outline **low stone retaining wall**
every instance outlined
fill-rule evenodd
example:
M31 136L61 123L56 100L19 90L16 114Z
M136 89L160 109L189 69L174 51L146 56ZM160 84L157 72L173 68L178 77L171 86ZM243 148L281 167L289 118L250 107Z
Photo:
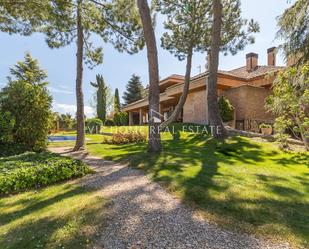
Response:
M233 136L237 136L254 137L259 137L264 138L270 141L275 141L275 139L273 135L264 135L260 133L251 132L247 131L237 130L230 127L226 127L227 130L229 135ZM288 139L288 143L293 144L299 145L303 145L303 143L302 141L290 138Z

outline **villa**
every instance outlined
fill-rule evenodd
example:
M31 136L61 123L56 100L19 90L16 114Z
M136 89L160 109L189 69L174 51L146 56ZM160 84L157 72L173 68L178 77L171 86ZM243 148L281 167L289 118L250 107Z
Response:
M218 81L217 86L218 96L226 96L235 109L233 125L236 129L245 130L258 131L260 123L273 123L273 116L265 110L265 98L270 95L272 84L278 71L285 67L276 66L276 58L275 47L267 49L267 65L258 65L258 54L254 53L250 53L246 55L246 62L245 66L228 71L218 70ZM206 124L208 120L206 95L207 75L207 71L191 78L189 92L188 96L180 116L178 118L178 122L202 124ZM177 104L183 90L184 76L178 75L172 75L160 81L160 112L166 119L174 109ZM124 106L123 111L129 112L129 125L144 124L148 122L148 114L149 108L148 97Z

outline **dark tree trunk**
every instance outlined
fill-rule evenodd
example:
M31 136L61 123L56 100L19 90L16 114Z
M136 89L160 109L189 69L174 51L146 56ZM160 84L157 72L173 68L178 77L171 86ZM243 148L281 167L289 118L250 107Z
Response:
M78 1L77 12L77 55L76 53L77 61L77 65L76 86L76 90L77 110L76 114L77 124L77 136L76 143L74 149L74 151L81 150L85 149L85 131L84 108L84 103L82 86L83 70L83 45L84 47L83 38L83 30L81 16L81 6L82 0Z
M218 103L217 88L217 77L219 61L219 56L221 41L221 34L222 12L222 7L221 0L213 0L213 6L212 4L213 12L213 17L212 38L210 55L209 68L209 73L206 86L207 90L207 96L208 114L209 124L212 131L213 136L217 138L225 137L226 131L222 122L220 115Z
M159 84L159 79L158 60L156 43L154 30L152 24L151 16L150 11L147 0L137 0L138 7L142 22L145 40L146 42L148 63L149 75L149 97L148 95L149 103L149 133L148 152L157 152L161 151L161 145L160 130L159 128L160 124L155 122L155 119L160 119L159 108L159 99L160 95Z
M189 89L190 80L191 76L192 58L193 49L190 47L188 52L186 66L185 83L184 81L183 91L181 96L175 109L169 118L161 124L161 130L163 129L171 123L175 121L181 112L187 98L188 93Z

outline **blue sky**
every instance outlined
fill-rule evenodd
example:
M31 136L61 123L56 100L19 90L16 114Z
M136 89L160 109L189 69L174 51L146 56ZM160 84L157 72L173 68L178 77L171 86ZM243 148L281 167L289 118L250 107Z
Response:
M53 109L61 113L69 112L75 114L75 91L76 57L76 45L74 43L64 48L51 50L47 47L43 35L39 34L34 34L29 37L22 37L18 35L9 35L4 33L0 33L0 39L1 43L0 50L0 88L6 83L6 78L9 74L9 68L18 61L22 60L25 52L30 52L33 57L39 60L41 67L48 72L49 89L54 97ZM245 62L245 54L249 52L254 52L259 54L259 64L263 65L267 63L266 50L270 47L278 45L280 42L275 40L275 34L277 30L276 19L284 10L291 5L285 0L242 0L242 7L243 17L248 18L252 18L260 23L261 32L256 35L256 43L247 47L234 56L229 55L220 57L219 69L229 70L234 68L243 66ZM134 73L140 75L144 85L148 83L148 73L146 53L145 49L137 54L133 55L118 52L109 45L104 43L104 63L92 70L84 67L84 79L85 111L87 116L93 115L93 110L90 105L94 90L90 85L90 81L95 81L95 76L98 72L104 76L106 83L110 85L112 89L119 88L121 97L130 76ZM185 62L180 62L168 52L159 47L160 43L158 42L160 73L160 77L163 78L171 74L184 74L185 66ZM204 71L205 59L205 54L195 54L193 59L192 76L199 73L199 65ZM163 31L162 20L160 16L157 21L156 33L158 41ZM277 61L277 65L285 65L279 54Z

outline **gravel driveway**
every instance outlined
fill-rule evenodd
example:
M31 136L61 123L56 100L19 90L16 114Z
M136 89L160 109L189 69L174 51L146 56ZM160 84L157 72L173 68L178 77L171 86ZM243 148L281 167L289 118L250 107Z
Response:
M280 249L289 248L289 244L275 244L255 238L249 235L236 233L222 229L208 222L204 219L200 217L192 210L181 203L181 201L169 194L158 184L151 181L142 171L130 168L126 166L103 160L80 152L70 153L67 148L53 148L52 151L81 159L93 168L97 173L86 177L82 179L82 184L100 189L102 195L111 200L112 204L105 225L100 232L95 248L119 249L126 248L181 248L185 249L194 248L211 248L215 249L220 248L233 248L237 249L246 248L276 248Z

